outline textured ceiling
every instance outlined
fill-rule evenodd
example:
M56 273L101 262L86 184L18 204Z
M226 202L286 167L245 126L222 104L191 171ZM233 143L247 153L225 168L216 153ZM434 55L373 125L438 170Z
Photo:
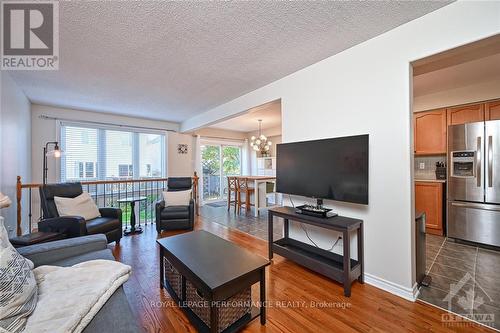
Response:
M259 119L262 120L262 129L266 129L278 127L281 127L281 101L277 100L251 109L242 115L220 122L210 126L211 128L215 128L243 132L249 132L258 130Z
M440 1L361 1L316 2L260 1L235 2L99 1L60 1L60 69L56 71L12 71L12 76L32 101L38 103L173 121L181 121L228 101L359 43L448 4Z

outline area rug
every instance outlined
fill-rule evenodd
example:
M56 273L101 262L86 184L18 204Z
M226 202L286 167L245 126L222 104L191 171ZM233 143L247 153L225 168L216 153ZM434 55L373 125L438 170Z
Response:
M227 205L227 201L219 201L215 202L208 203L205 205L212 207L223 207Z

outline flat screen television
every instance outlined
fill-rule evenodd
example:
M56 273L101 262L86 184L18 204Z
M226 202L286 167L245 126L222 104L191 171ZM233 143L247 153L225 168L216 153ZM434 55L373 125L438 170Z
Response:
M352 136L281 144L277 144L277 155L276 188L277 192L282 193L361 204L368 204L368 169L369 135Z

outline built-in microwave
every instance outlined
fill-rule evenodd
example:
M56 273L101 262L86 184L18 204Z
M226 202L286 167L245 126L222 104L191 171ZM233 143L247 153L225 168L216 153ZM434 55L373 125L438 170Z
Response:
M451 176L459 178L474 178L476 175L475 171L476 169L476 151L470 150L464 150L462 151L455 151L451 152Z

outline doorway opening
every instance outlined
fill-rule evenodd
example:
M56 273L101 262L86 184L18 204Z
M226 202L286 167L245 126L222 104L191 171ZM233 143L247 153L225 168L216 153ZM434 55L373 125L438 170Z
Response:
M267 241L268 235L267 208L281 204L281 195L276 192L276 159L277 147L282 141L282 119L281 100L277 99L251 108L232 117L211 124L195 131L199 155L196 156L196 167L200 176L200 191L202 204L200 208L200 213L206 222L221 224L229 228L234 228Z
M500 287L496 278L500 272L500 183L496 183L494 174L500 175L500 158L495 151L500 147L500 35L488 38L413 62L413 115L414 169L413 173L416 223L416 279L420 286L418 300L435 306L487 326L500 329Z

